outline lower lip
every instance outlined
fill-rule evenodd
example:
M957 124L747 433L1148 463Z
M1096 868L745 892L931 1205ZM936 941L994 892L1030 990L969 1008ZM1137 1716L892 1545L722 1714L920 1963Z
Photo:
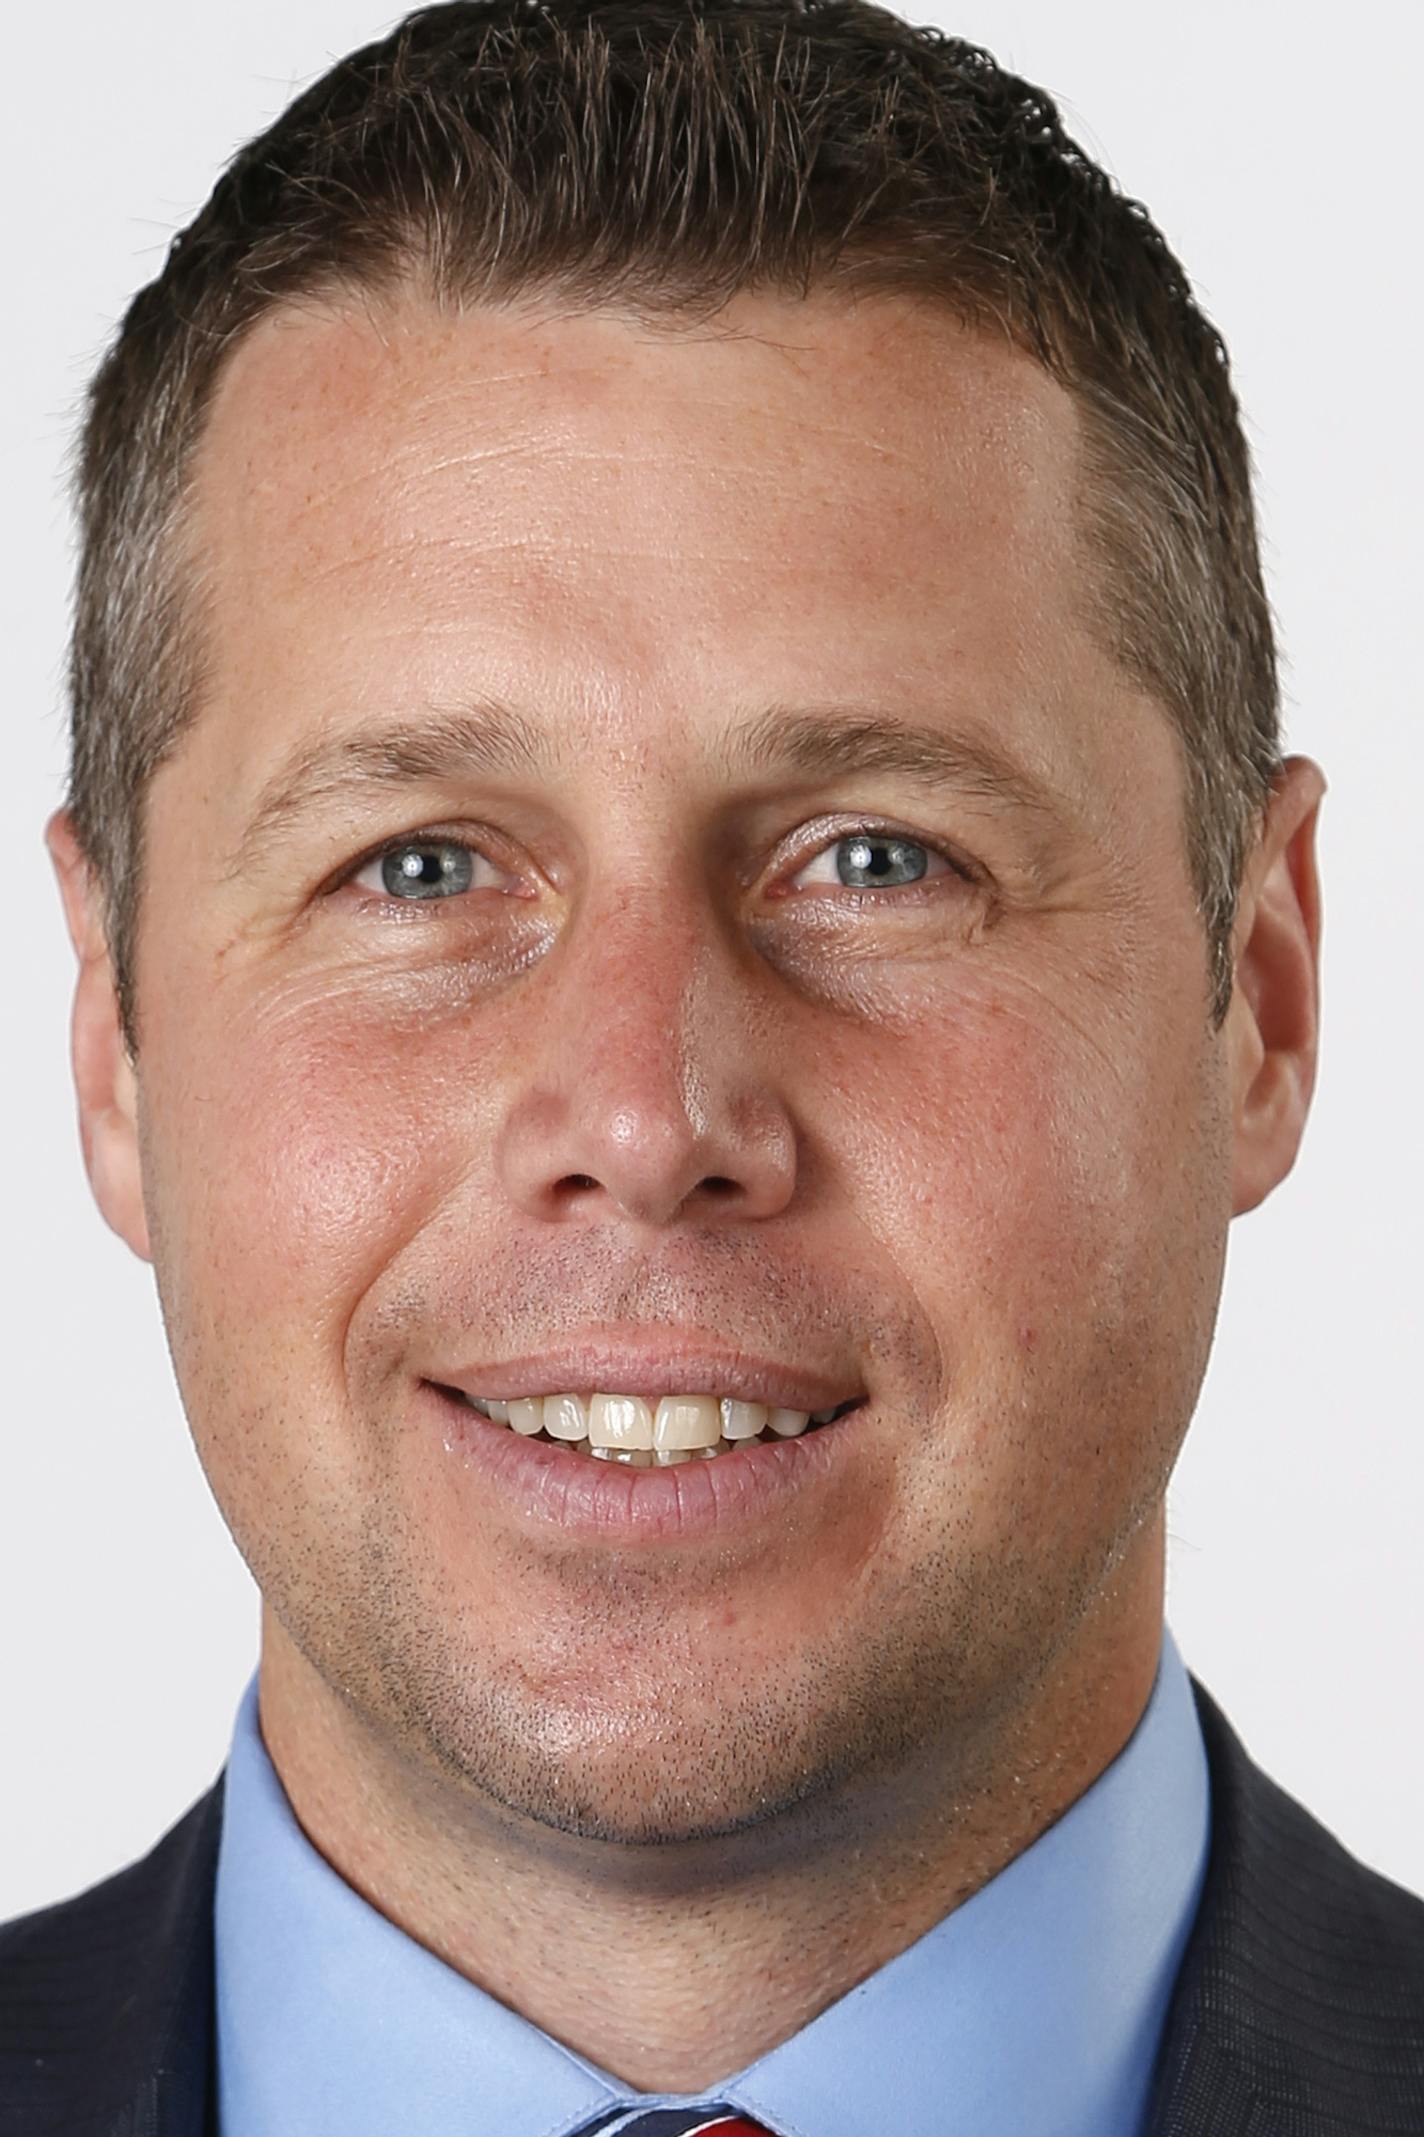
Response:
M774 1442L750 1442L709 1459L647 1469L599 1460L570 1448L521 1436L426 1382L421 1399L437 1411L446 1451L478 1484L484 1497L495 1495L513 1517L539 1530L617 1546L686 1541L774 1521L795 1503L804 1514L807 1497L833 1490L855 1435L844 1430L860 1412L803 1435Z

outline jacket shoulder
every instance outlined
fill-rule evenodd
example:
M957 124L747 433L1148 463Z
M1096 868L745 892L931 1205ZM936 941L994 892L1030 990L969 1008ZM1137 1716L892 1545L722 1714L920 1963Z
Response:
M1424 1900L1359 1862L1322 1824L1254 1764L1208 1692L1193 1682L1211 1772L1213 1840L1197 1921L1179 1976L1161 2056L1153 2137L1175 2137L1210 2127L1239 2127L1257 2137L1365 2137L1365 2133L1424 2133Z
M223 1789L222 1777L143 1858L75 1897L0 1925L0 2122L6 2130L82 2129L121 2114L154 2070L179 2068L199 2048L206 2053L212 1979L212 1903Z

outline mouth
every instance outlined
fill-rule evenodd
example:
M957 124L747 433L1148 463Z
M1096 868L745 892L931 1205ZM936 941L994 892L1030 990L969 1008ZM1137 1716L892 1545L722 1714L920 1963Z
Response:
M865 1397L858 1394L814 1410L753 1400L739 1394L687 1390L636 1393L625 1389L490 1396L437 1382L433 1384L444 1397L526 1441L558 1447L575 1456L635 1469L665 1468L718 1459L752 1446L782 1443L818 1433L864 1405Z
M842 1429L849 1415L872 1409L872 1398L854 1366L809 1368L732 1347L707 1329L643 1330L623 1328L590 1329L561 1349L466 1364L429 1360L423 1379L424 1400L441 1422L441 1442L455 1490L469 1493L476 1519L498 1518L534 1534L621 1548L759 1532L770 1536L795 1508L805 1520L860 1488L859 1433Z

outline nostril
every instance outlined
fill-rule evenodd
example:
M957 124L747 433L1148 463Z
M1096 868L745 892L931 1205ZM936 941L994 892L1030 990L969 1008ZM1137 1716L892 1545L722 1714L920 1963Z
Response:
M726 1176L708 1176L700 1183L703 1190L712 1195L721 1197L737 1193L737 1183Z
M592 1176L584 1174L573 1174L565 1177L558 1185L582 1192L594 1189L598 1184Z

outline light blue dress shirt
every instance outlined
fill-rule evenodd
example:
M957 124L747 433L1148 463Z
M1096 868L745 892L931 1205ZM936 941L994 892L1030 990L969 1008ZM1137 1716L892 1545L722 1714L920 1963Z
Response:
M969 1900L777 2048L699 2099L726 2101L787 2137L1139 2137L1167 2005L1197 1906L1209 1845L1209 1774L1189 1682L1171 1634L1165 1631L1155 1689L1136 1731L1118 1758L1057 1823ZM697 2104L682 2096L637 2094L463 1978L377 1912L327 1864L299 1827L260 1735L255 1673L239 1708L227 1775L215 1908L220 2137L566 2137L610 2113L608 2137L624 2125L618 2110Z

